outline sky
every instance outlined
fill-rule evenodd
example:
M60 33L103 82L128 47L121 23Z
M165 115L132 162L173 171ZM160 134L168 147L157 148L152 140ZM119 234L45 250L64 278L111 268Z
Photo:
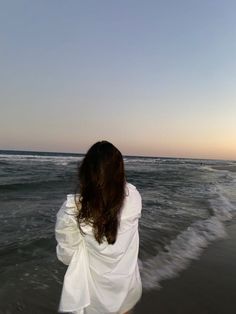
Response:
M225 0L118 0L72 0L68 1L56 0L7 0L0 3L0 149L28 150L85 153L92 144L100 140L109 140L125 155L180 157L224 159L236 159L236 2Z

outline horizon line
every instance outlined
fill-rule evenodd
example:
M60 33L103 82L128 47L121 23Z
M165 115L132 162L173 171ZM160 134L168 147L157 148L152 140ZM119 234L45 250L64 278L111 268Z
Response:
M187 157L180 157L174 156L176 157L160 156L156 156L138 155L132 155L122 154L123 157L133 157L150 158L154 158L179 159L185 159L200 160L204 160L223 161L233 161L235 162L236 160L232 159L221 159L213 158ZM16 151L21 152L25 152L44 153L54 153L58 154L79 155L85 155L86 153L65 152L49 151L28 150L11 149L0 149L0 151L5 151L14 152Z

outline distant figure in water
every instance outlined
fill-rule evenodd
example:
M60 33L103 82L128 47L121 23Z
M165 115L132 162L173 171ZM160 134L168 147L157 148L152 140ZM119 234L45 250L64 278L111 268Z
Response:
M82 164L78 163L78 179L74 194L68 194L66 199L57 213L55 231L57 243L56 251L58 259L68 267L64 279L58 311L76 314L130 314L136 303L140 300L142 293L142 286L138 264L139 240L139 233L138 229L142 206L141 196L135 186L126 181L123 158L119 150L112 143L105 141L99 141L90 148L83 159Z

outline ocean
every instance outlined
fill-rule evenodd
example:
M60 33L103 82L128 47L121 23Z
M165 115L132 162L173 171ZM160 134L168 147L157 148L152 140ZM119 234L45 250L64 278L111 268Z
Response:
M226 226L232 224L236 211L236 161L172 158L124 156L127 181L135 185L142 196L142 216L140 220L140 246L139 263L144 291L160 289L162 280L174 277L189 266L192 260L198 258L211 242L227 237ZM56 313L66 266L59 262L56 257L56 243L54 233L56 214L68 194L74 193L76 179L77 165L83 158L82 154L16 151L0 151L0 218L1 222L0 237L0 314L14 314L20 312L28 314L38 314Z

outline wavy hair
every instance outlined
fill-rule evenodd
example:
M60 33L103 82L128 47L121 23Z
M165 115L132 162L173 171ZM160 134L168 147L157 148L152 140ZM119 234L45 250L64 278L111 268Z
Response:
M90 147L80 165L78 163L78 181L75 194L79 192L79 204L75 197L75 202L78 210L77 219L80 230L83 235L84 233L81 227L81 223L90 224L92 227L95 238L99 244L102 243L105 237L109 244L114 244L116 240L117 232L119 225L119 216L121 207L122 207L125 195L125 179L124 164L122 154L114 145L107 141L99 141Z

